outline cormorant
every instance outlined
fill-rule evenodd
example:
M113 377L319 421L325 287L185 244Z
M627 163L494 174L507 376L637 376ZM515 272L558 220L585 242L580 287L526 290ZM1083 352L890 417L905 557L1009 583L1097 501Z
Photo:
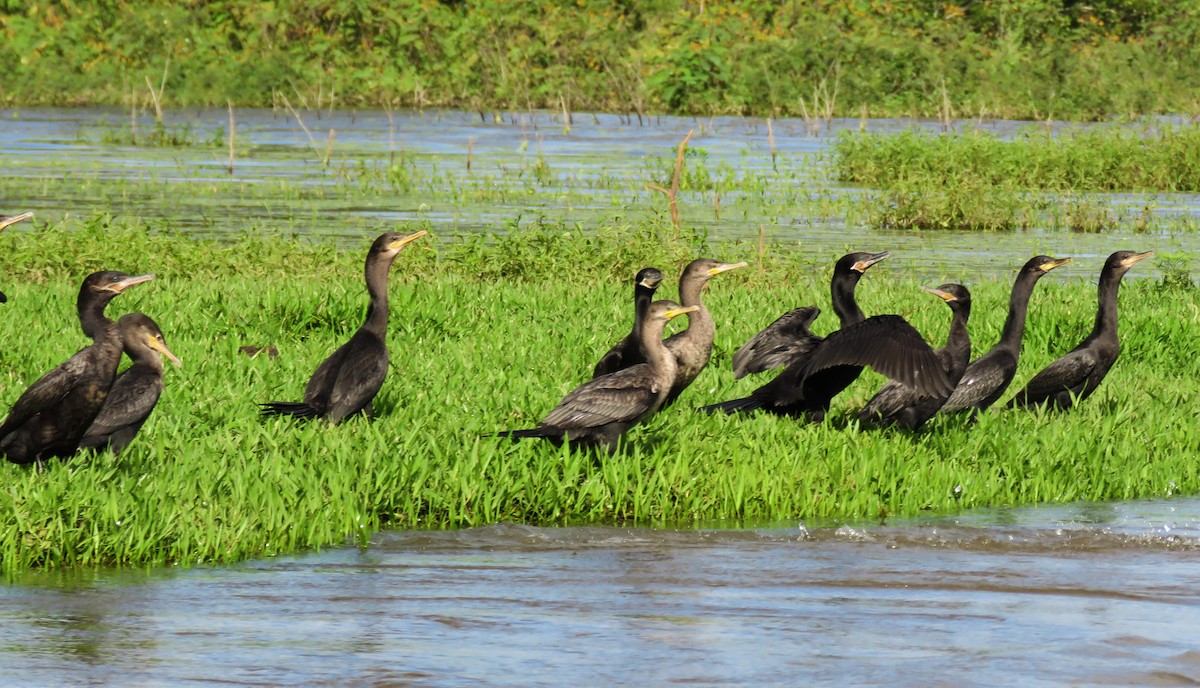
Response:
M831 281L831 301L843 328L823 339L811 334L807 326L818 311L793 310L751 339L738 353L735 374L745 374L783 365L784 369L776 378L755 390L750 396L703 407L701 411L749 412L760 409L779 415L805 417L815 422L821 422L833 397L856 379L865 364L924 393L935 394L945 383L941 369L923 375L935 367L936 357L924 339L901 317L890 315L866 319L855 298L855 287L865 271L891 254L849 253L838 260ZM809 365L819 353L822 360L813 366Z
M1012 380L1017 367L1030 297L1038 280L1049 271L1070 261L1070 258L1056 259L1042 254L1029 260L1018 273L1011 292L1009 309L1000 339L990 350L970 364L959 381L953 393L940 410L944 413L953 413L967 410L982 411L987 409L1001 396Z
M14 463L29 463L53 457L66 457L76 452L81 438L101 409L116 376L122 349L121 339L116 323L104 316L104 310L111 299L131 286L153 279L153 275L130 276L116 271L94 272L83 281L77 300L77 310L84 333L93 339L93 344L83 349L33 383L16 401L0 428L0 454Z
M663 405L670 405L695 379L709 362L715 335L715 326L711 315L701 300L702 291L710 278L721 273L747 266L747 262L725 263L711 259L701 258L691 262L684 268L679 281L680 302L684 308L697 307L688 315L688 328L666 339L665 346L675 357L678 366L674 381Z
M1026 386L1009 402L1008 407L1046 405L1053 408L1066 409L1091 395L1099 385L1119 356L1119 344L1117 328L1118 292L1122 277L1136 263L1153 255L1153 252L1118 251L1109 256L1100 274L1098 292L1098 311L1092 332L1072 351L1056 360L1032 378Z
M0 216L0 231L2 231L9 226L30 218L33 216L33 212L27 212L14 216ZM0 292L0 303L4 303L7 302L7 296L2 292Z
M388 272L396 255L409 243L428 234L424 229L410 234L391 232L379 236L372 245L365 260L365 279L370 298L365 322L349 340L321 363L307 384L303 402L269 402L261 405L263 415L287 415L302 418L321 417L334 425L350 415L365 412L370 418L373 414L372 402L386 377L388 366L388 353L386 345L386 333L388 318Z
M809 332L810 325L821 312L816 306L806 306L787 312L744 344L733 356L733 366L736 380L746 375L784 367L798 360L804 360L823 339ZM890 252L874 253L855 252L842 256L835 265L830 285L832 306L843 328L864 320L865 316L855 300L855 287L867 269L890 256Z
M635 309L635 318L632 330L628 335L610 349L600 360L594 368L593 377L598 377L634 365L645 362L645 357L640 348L640 328L647 310L653 300L654 293L665 276L657 269L650 266L639 271L635 277L634 301Z
M859 413L859 419L864 423L883 426L894 425L911 430L917 430L938 411L949 395L925 396L895 381L888 381ZM936 288L921 288L943 299L952 311L952 320L945 346L935 352L950 384L955 386L966 368L970 359L970 342L967 329L971 303L970 294L966 287L956 284L946 284Z
M536 428L506 431L497 434L516 439L530 437L550 439L556 446L567 440L572 446L599 446L611 452L615 450L618 439L626 430L652 415L662 408L676 375L678 363L661 339L666 321L683 314L696 312L700 307L695 305L682 307L670 301L660 300L650 305L641 327L641 345L648 361L591 380L571 391L542 420Z
M132 441L154 408L163 390L163 364L160 355L165 356L178 366L183 364L167 347L161 330L151 318L141 313L129 313L121 317L117 323L125 353L134 363L117 376L99 413L80 441L79 448L102 450L109 447L117 455Z

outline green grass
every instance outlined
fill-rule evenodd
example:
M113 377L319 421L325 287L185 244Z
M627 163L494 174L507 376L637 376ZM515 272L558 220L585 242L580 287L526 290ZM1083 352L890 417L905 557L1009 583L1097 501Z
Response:
M850 417L881 382L870 372L837 399L829 422L814 426L771 417L706 417L693 408L751 391L761 380L733 381L728 360L737 346L789 306L814 303L825 309L816 329L831 328L827 280L835 255L819 256L815 266L775 245L760 261L753 245L703 243L702 237L633 231L586 236L534 230L488 244L424 239L402 253L392 272L391 373L377 400L377 420L354 419L335 428L257 417L257 402L298 399L311 370L358 326L363 314L362 250L340 252L294 239L248 238L222 245L116 225L0 237L10 254L2 286L11 301L0 307L0 407L7 408L31 381L85 344L72 309L81 276L100 267L159 275L112 302L110 316L138 309L156 318L185 368L167 370L165 395L140 435L120 459L107 454L48 463L44 471L0 465L0 566L9 573L32 567L224 562L358 541L380 528L462 527L499 522L676 524L813 518L858 519L1049 501L1126 499L1200 492L1195 455L1200 435L1187 411L1200 390L1200 353L1190 283L1128 279L1121 296L1123 356L1098 393L1070 414L997 411L974 423L936 418L922 434L862 431ZM569 390L586 379L593 362L630 325L629 278L638 267L651 263L671 274L697 254L754 262L752 268L716 277L705 296L719 327L713 363L674 406L630 432L622 450L610 458L480 435L533 424ZM1095 314L1095 285L1051 275L1035 291L1018 385L1085 335ZM936 343L945 336L949 309L916 289L911 256L897 255L865 276L858 293L867 313L900 312ZM1009 286L1008 281L968 281L976 301L971 330L978 354L997 339ZM236 351L245 344L278 346L280 358L247 358ZM1008 256L1014 271L1028 256ZM674 298L673 279L659 293Z
M1194 192L1200 189L1200 126L1193 124L1182 126L1144 127L1140 129L1112 126L1073 130L1053 135L1040 128L1031 128L1012 139L1002 139L983 131L973 129L941 134L912 130L898 133L869 133L845 132L838 136L831 151L835 177L843 181L886 189L910 185L928 187L956 186L963 184L1031 190L1100 192L1126 191Z

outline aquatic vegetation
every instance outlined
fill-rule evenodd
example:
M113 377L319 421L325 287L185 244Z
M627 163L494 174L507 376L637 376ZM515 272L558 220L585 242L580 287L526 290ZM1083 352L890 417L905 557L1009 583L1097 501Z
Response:
M405 251L390 274L392 370L378 396L376 420L352 419L337 426L257 418L257 402L300 396L309 373L362 322L361 245L341 249L297 238L253 235L222 242L155 233L131 222L100 218L48 227L37 235L5 233L7 294L0 326L0 407L7 408L30 380L81 345L73 304L79 273L100 266L157 273L159 279L122 297L111 316L136 310L154 317L187 367L166 371L164 396L136 439L119 457L106 453L49 463L42 472L0 465L0 567L9 572L35 566L223 562L360 541L383 527L440 528L501 522L674 524L725 519L860 518L1044 501L1121 499L1200 493L1200 469L1192 459L1198 436L1189 409L1200 392L1200 342L1194 335L1198 316L1179 304L1183 291L1160 291L1156 281L1130 278L1121 292L1121 359L1097 394L1071 413L997 411L974 423L935 417L921 433L866 431L853 415L883 382L869 371L836 400L826 423L813 426L779 418L703 416L693 408L754 389L755 379L734 380L729 359L740 344L779 314L780 305L824 304L834 255L807 256L785 250L633 227L590 235L523 229L489 242L422 240ZM629 325L629 280L639 267L655 264L669 276L658 296L672 299L679 267L698 254L753 262L704 296L718 326L713 361L673 406L631 431L613 457L480 436L529 423L590 374L596 360ZM1094 279L1062 279L1051 274L1034 294L1017 386L1088 332L1096 309ZM930 342L945 340L945 306L917 290L919 256L899 254L866 277L857 294L866 313L901 312ZM955 274L973 293L972 339L995 341L1011 282ZM238 353L244 345L275 345L279 357Z
M830 152L833 172L839 180L885 189L912 186L936 188L969 186L1051 191L1143 191L1194 192L1200 189L1200 125L1192 124L1181 126L1162 125L1139 127L1103 126L1052 133L1040 128L1031 128L1011 139L1002 139L985 131L970 128L942 134L912 130L893 134L845 132L837 137Z

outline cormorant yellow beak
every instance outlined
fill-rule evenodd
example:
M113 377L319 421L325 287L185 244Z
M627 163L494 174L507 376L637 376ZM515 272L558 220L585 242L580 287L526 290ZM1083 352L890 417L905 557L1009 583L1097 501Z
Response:
M1137 253L1121 261L1121 265L1127 268L1141 261L1154 255L1154 251L1149 251L1145 252Z
M852 267L852 269L860 273L864 273L868 269L879 262L891 256L891 253L886 251L881 253L875 254L866 259L856 261Z
M176 367L182 367L182 363L180 359L169 350L164 341L156 336L148 336L148 346L152 349L159 352L173 362Z
M143 274L145 275L131 276L114 283L104 285L101 289L114 292L119 294L129 287L145 282L149 281L155 278L155 274Z
M949 292L936 288L920 286L921 289L927 292L935 295L947 302L956 301L957 297L953 294Z
M721 264L709 269L708 273L711 277L721 273L737 269L748 266L748 263L743 261L738 263L727 263Z
M1055 259L1051 261L1043 264L1039 266L1043 272L1047 272L1072 261L1072 259L1068 257L1069 258Z
M660 278L645 278L638 283L639 286L649 289L656 289L663 279Z
M681 315L700 310L698 305L692 305L694 306L682 307L668 310L663 313L663 317L667 320L670 320Z
M6 217L0 217L0 231L2 231L9 226L33 217L33 212L26 212L18 215Z
M428 234L427 230L418 230L418 231L408 235L406 235L392 242L388 246L388 250L398 251L408 244Z

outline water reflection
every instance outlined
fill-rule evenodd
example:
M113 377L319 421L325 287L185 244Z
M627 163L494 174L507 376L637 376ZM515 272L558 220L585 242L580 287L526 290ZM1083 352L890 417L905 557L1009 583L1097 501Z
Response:
M669 684L1065 685L1175 684L1200 681L1200 656L1194 641L1200 629L1200 499L986 510L954 517L876 524L781 524L739 529L538 528L508 524L456 532L380 532L366 551L350 548L226 567L141 572L31 573L0 590L0 683L31 685L62 683L288 685L530 685Z

